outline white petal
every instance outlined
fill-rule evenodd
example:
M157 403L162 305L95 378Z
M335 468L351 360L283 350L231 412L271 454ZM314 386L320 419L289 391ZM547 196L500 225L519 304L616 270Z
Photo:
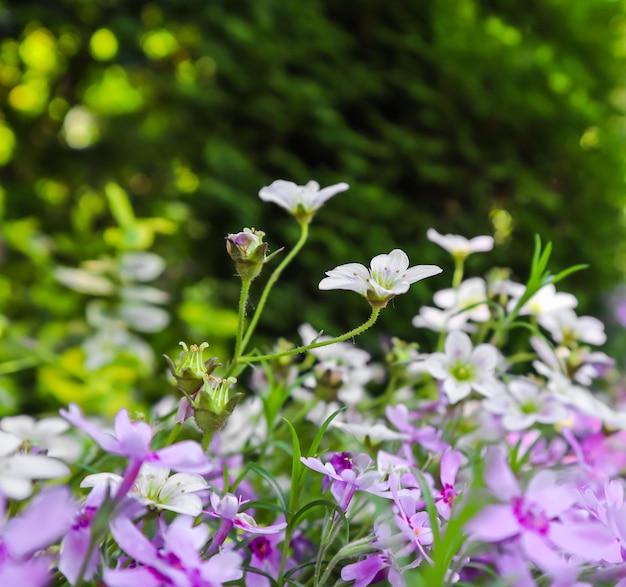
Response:
M404 279L409 283L414 283L432 276L442 273L443 269L435 265L420 265L409 268L405 271L405 275Z
M35 424L35 419L27 415L17 415L19 416L4 417L0 422L0 428L5 431L12 434L19 438L23 439L32 435Z
M317 209L329 199L339 193L349 189L349 184L342 182L341 183L335 184L322 189L312 198L310 204L313 209ZM316 182L309 182L309 184L314 183L316 184L316 189L319 189L319 184Z
M12 453L18 449L22 443L22 439L8 432L0 431L0 457L8 455Z
M399 249L394 249L388 254L379 254L372 259L370 265L372 272L391 274L397 271L402 272L406 271L409 265L409 259L405 252Z
M326 272L327 277L321 280L318 287L322 290L328 290L339 289L355 291L361 295L365 295L369 288L368 281L370 277L368 269L359 263L350 263L339 266L332 270Z
M2 461L0 465L0 477L7 470L13 475L31 479L52 479L69 475L70 471L68 467L62 462L42 455L20 454L16 454Z
M499 360L499 355L497 349L492 345L485 343L486 344L481 344L473 350L471 358L472 362L483 372L492 372L496 367Z
M280 206L289 211L295 210L300 200L301 191L294 182L282 180L276 180L269 186L261 188L259 192L259 197L264 201L275 203Z
M454 359L469 359L472 352L472 345L470 337L466 334L460 331L453 331L448 334L444 346L446 355Z
M469 246L472 252L483 252L492 250L494 245L494 239L489 236L478 236L469 240Z
M17 477L0 477L0 494L1 494L11 499L22 500L30 496L32 492L32 483L28 480Z
M116 487L122 482L122 476L112 473L102 472L104 473L99 473L87 475L81 482L80 485L81 488L93 488L101 485L110 483L112 487Z

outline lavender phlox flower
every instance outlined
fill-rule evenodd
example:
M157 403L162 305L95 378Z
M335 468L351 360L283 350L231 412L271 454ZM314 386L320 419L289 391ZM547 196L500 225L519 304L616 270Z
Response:
M43 587L49 585L52 579L52 561L50 557L39 552L53 544L69 530L77 508L69 489L63 486L43 489L18 515L5 522L5 499L0 495L0 585L12 586L21 585L32 587Z
M569 293L561 292L557 292L554 284L547 284L540 289L520 308L519 315L533 315L539 317L543 315L567 309L573 309L578 305L578 301L576 297ZM512 311L523 294L525 290L525 286L513 287L513 296L508 305L508 310Z
M431 546L434 541L434 537L429 515L425 508L424 501L416 498L414 494L404 494L394 498L394 520L397 526L407 540L413 543L424 558L429 560L425 547Z
M554 424L567 418L568 411L563 404L549 393L541 389L536 383L529 379L520 377L512 380L506 385L507 393L500 394L482 401L484 408L491 412L502 416L502 423L507 430L514 431L528 428L536 423L547 424Z
M143 505L159 510L168 510L197 517L201 512L203 507L202 497L198 494L208 490L208 484L200 475L181 473L170 475L169 469L157 467L144 463L128 495L138 500ZM124 477L111 473L99 473L86 476L81 483L79 487L95 487L99 485L109 483L116 488L122 483Z
M419 311L419 314L413 317L412 321L412 325L417 328L425 328L437 332L447 332L455 330L462 330L466 332L474 332L475 326L467 323L468 317L466 313L457 313L454 309L450 310L443 310L438 308L427 306L422 306Z
M374 467L372 459L367 454L342 452L332 454L326 464L318 458L310 457L301 457L301 462L308 467L324 475L323 482L324 491L330 486L331 492L342 510L346 511L356 490L364 491L382 497L389 497L387 483L382 481L378 472Z
M275 203L289 212L302 222L309 222L317 210L329 199L339 193L349 189L349 185L343 182L320 189L319 183L311 180L305 186L300 186L291 181L275 180L271 185L261 188L258 196L264 201Z
M492 251L494 244L494 239L489 236L479 236L468 239L463 236L450 234L442 235L433 228L429 228L427 232L427 238L447 251L456 259L463 260L469 255L476 252L483 252Z
M475 322L487 322L491 317L491 313L487 303L487 285L484 279L480 278L472 278L462 281L458 288L449 288L441 290L435 293L433 297L434 303L441 308L455 315L461 315L467 320L471 320Z
M153 431L150 425L144 422L132 422L126 409L119 410L115 418L115 435L105 432L86 420L77 405L71 403L68 410L60 410L61 415L78 428L93 438L104 451L116 455L123 456L129 459L122 484L119 486L117 496L125 495L133 485L142 465L146 463L184 473L199 474L208 473L211 469L211 464L198 443L190 440L176 443L155 451L150 448L153 436Z
M389 453L383 450L379 450L377 454L377 469L382 479L387 479L392 498L396 499L399 495L411 494L418 498L421 496L421 489L419 481L415 473L416 469L412 459L408 460L397 455Z
M572 309L562 309L558 311L539 315L538 320L539 324L549 332L555 342L567 346L571 346L580 343L595 345L603 345L606 341L606 337L604 325L599 319L589 316L578 316Z
M443 272L440 267L433 265L420 265L409 268L409 259L405 252L399 249L395 249L388 254L379 254L371 260L370 269L358 263L352 263L341 265L325 273L328 276L319 283L320 290L329 290L338 289L354 291L366 298L373 307L381 308L386 306L389 301L396 296L407 292L411 284Z
M341 575L342 581L355 581L350 587L364 587L386 580L393 587L405 587L406 583L403 577L403 571L415 565L414 563L403 568L399 565L398 559L414 549L412 544L407 545L400 535L392 535L390 526L386 523L381 523L377 521L374 528L376 538L371 545L381 550L369 555L363 560L347 565L342 570Z
M23 440L9 432L0 431L0 494L12 499L21 500L31 496L33 485L33 481L38 480L53 479L67 476L70 472L66 464L60 461L41 454L24 453L19 451L23 446Z
M444 520L449 520L452 508L459 494L458 487L455 487L457 473L464 459L462 453L455 451L450 447L444 451L441 461L440 468L440 479L442 488L435 496L435 505L438 512Z
M90 580L96 573L100 560L100 550L98 545L90 551L90 547L92 536L92 525L103 503L113 494L114 485L100 484L91 491L80 509L71 521L71 527L62 540L59 559L59 570L65 577L71 585L75 585L83 568L84 561L89 555L89 559L84 567L83 580Z
M211 542L210 551L212 552L221 547L233 527L252 534L269 535L279 533L285 528L287 524L281 521L267 526L259 526L254 518L246 512L239 511L242 505L246 503L242 498L229 493L220 498L218 494L212 493L210 499L212 510L206 510L205 514L217 518L221 518L222 522L218 531Z
M56 458L70 463L75 461L80 455L82 448L80 444L75 438L63 434L71 427L65 420L55 417L42 418L38 420L28 415L7 416L0 420L0 429L22 439L21 451L33 454L43 454L52 458Z
M556 474L548 470L542 470L531 479L525 491L521 489L506 461L504 453L499 448L491 447L485 455L485 481L487 486L501 503L487 505L466 526L473 538L489 542L511 541L515 539L527 560L532 562L545 572L553 574L563 565L561 552L577 556L583 561L595 562L614 558L615 541L606 527L592 521L573 523L562 523L560 518L579 501L579 494L572 485L558 482Z
M483 343L474 348L468 335L459 331L453 331L447 335L444 348L445 352L432 353L425 361L425 367L434 378L442 382L442 388L451 404L455 404L469 395L474 390L483 396L490 397L502 392L502 385L497 378L495 371L500 359L498 351L493 345Z
M405 444L417 444L429 451L436 452L442 451L449 445L441 439L442 434L441 430L429 425L423 425L419 427L415 424L419 421L419 414L409 411L407 407L403 404L398 404L394 406L387 406L385 412L387 419L402 433L408 435L408 442Z
M244 575L241 569L242 557L230 549L215 554L207 559L201 553L210 536L207 525L194 526L193 517L178 515L162 534L162 546L158 547L152 542L125 516L119 516L111 522L111 531L117 543L136 563L126 567L104 568L104 581L108 587L126 587L130 585L139 585L146 587L218 586L226 582L240 579Z
M68 531L78 508L69 489L63 486L47 488L38 493L26 507L16 516L4 523L5 501L0 495L0 579L5 566L22 563L27 565L31 557L37 552L43 550L55 542ZM0 585L10 585L1 581Z
M247 548L250 552L250 559L248 566L252 569L258 569L271 577L277 577L280 571L282 558L282 552L278 545L285 539L282 533L278 534L257 536L247 544ZM271 583L267 576L248 570L245 578L245 582L246 587L270 587ZM284 569L289 570L295 566L295 561L288 557Z

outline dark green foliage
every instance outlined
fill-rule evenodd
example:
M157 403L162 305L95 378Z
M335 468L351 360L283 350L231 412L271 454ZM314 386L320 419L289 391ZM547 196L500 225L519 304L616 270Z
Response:
M503 245L494 253L470 258L468 274L481 272L494 263L511 266L525 280L535 232L554 244L552 271L585 262L592 268L567 280L587 311L597 309L598 293L624 279L623 229L626 91L623 85L626 20L621 4L610 0L472 1L421 0L336 2L329 0L169 0L156 3L93 1L38 2L23 0L6 4L0 13L2 118L16 136L15 150L2 169L5 198L2 271L13 288L6 296L0 287L2 310L33 336L42 322L66 321L82 302L50 279L51 264L73 265L112 251L101 232L113 224L103 193L105 183L115 181L130 193L137 218L160 217L178 227L174 234L158 236L153 248L169 261L164 288L177 293L179 302L208 274L211 278L209 308L235 307L239 287L224 246L224 235L252 226L265 231L271 250L295 243L299 228L281 209L258 201L257 190L277 178L328 184L346 180L352 188L329 203L316 215L308 246L273 293L259 332L267 337L289 333L304 320L335 335L367 319L368 305L348 292L320 293L316 287L325 270L349 261L366 263L376 254L403 247L413 263L438 263L451 273L449 256L425 239L426 228L472 236L496 232ZM375 337L388 330L408 338L421 337L408 322L434 290L450 284L446 274L417 287L384 313ZM83 104L94 114L100 137L85 149L70 148L62 135L67 109ZM56 53L56 66L39 71L19 53L28 35L44 29ZM42 81L43 105L29 109L15 107L15 87L36 76ZM120 45L115 57L97 60L88 46L93 32L109 28ZM153 338L159 350L167 350L190 332L184 321Z

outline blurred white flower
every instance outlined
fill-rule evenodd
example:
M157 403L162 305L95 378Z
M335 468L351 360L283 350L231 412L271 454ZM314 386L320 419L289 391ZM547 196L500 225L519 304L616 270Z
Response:
M164 259L158 255L146 252L125 253L120 261L119 272L123 281L130 281L147 282L155 279L164 271L166 263Z
M405 252L399 249L395 249L388 254L380 254L373 258L370 264L370 270L360 263L352 263L341 265L332 270L326 272L327 277L320 282L319 287L322 290L340 289L354 291L365 297L373 307L385 307L390 300L396 296L407 292L411 284L421 280L441 273L443 269L434 265L420 265L409 268L409 259Z
M544 391L530 379L518 378L509 382L507 386L508 393L503 393L483 400L482 404L484 408L491 412L502 416L502 422L506 430L515 431L526 429L536 423L553 424L566 419L569 411L552 395Z
M11 499L22 500L30 496L33 488L33 481L38 480L61 478L70 474L68 466L59 460L40 454L31 454L18 452L22 444L22 439L8 432L0 431L0 494Z
M442 387L447 396L450 403L454 404L468 396L473 389L485 397L491 397L502 391L502 385L496 377L495 372L500 357L496 348L489 344L481 344L474 348L468 335L460 331L453 331L448 334L445 343L445 353L432 353L424 362L424 366L433 377L442 382Z
M315 181L309 181L305 186L298 186L293 181L277 180L268 186L264 187L259 191L259 197L264 201L275 203L288 211L300 220L309 221L317 210L329 199L339 193L348 189L349 185L343 182L320 189L320 185Z
M567 309L572 309L576 307L578 303L577 299L573 294L562 292L557 292L554 284L548 284L537 291L522 307L519 313L521 315L533 315L538 317L547 314ZM525 286L516 284L512 298L509 302L508 310L511 312L524 292Z
M3 417L0 421L0 429L22 440L20 448L22 452L45 455L53 458L57 458L70 463L76 460L80 456L82 449L80 442L74 437L63 435L71 426L67 421L58 417L50 417L37 420L27 415Z
M467 316L463 313L454 313L454 311L442 310L438 308L426 306L422 306L418 314L412 320L413 326L417 328L424 328L438 332L446 332L456 330L462 330L468 332L474 332L475 326L467 323Z
M467 319L479 322L485 322L489 320L491 316L490 310L487 304L487 285L484 279L480 278L470 278L462 282L457 289L449 288L436 292L433 297L434 303L441 308L457 315L462 315Z
M554 341L567 346L580 342L587 344L598 345L603 345L606 341L606 336L603 323L599 319L589 316L577 316L573 310L567 309L563 309L556 312L539 315L538 320L539 324L544 328L549 331Z
M479 236L469 239L462 236L449 234L445 235L440 234L435 229L431 228L427 232L427 238L447 251L456 259L464 259L472 253L477 252L484 252L492 250L494 245L494 239L489 236Z

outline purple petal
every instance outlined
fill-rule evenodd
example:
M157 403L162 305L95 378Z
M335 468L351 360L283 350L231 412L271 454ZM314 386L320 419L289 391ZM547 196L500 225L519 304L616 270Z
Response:
M190 440L186 440L164 448L157 451L150 456L146 461L156 466L165 467L178 472L194 474L206 474L212 470L212 466L208 458L204 453L201 447L197 442Z
M577 499L577 494L573 487L566 485L558 485L556 475L553 471L543 470L534 476L529 483L525 493L526 498L530 501L537 503L545 512L548 518L554 518L569 508Z
M508 464L504 453L500 448L494 447L490 447L487 451L485 457L485 481L490 490L502 501L508 501L513 497L521 495L519 485Z
M59 571L64 575L71 585L75 584L77 580L88 552L91 536L91 526L82 527L78 526L70 531L64 538L61 544L61 550L59 558ZM94 575L97 570L100 560L100 551L97 545L93 550L89 561L86 567L82 578L89 581Z
M567 524L551 523L548 536L552 542L567 552L580 557L589 562L595 562L603 560L614 563L621 562L620 547L619 543L608 528L597 523L587 522L588 523Z
M106 452L113 454L122 455L118 440L112 435L101 430L86 420L83 415L81 410L77 405L73 403L69 405L69 410L60 409L59 411L62 417L94 439L97 444Z
M497 542L516 535L520 530L519 524L510 505L488 505L467 524L466 528L474 538L488 542Z
M77 511L77 507L68 488L60 486L43 491L36 496L25 510L18 516L8 521L3 530L3 540L8 545L11 552L15 557L21 558L33 553L50 545L66 533L70 528Z

